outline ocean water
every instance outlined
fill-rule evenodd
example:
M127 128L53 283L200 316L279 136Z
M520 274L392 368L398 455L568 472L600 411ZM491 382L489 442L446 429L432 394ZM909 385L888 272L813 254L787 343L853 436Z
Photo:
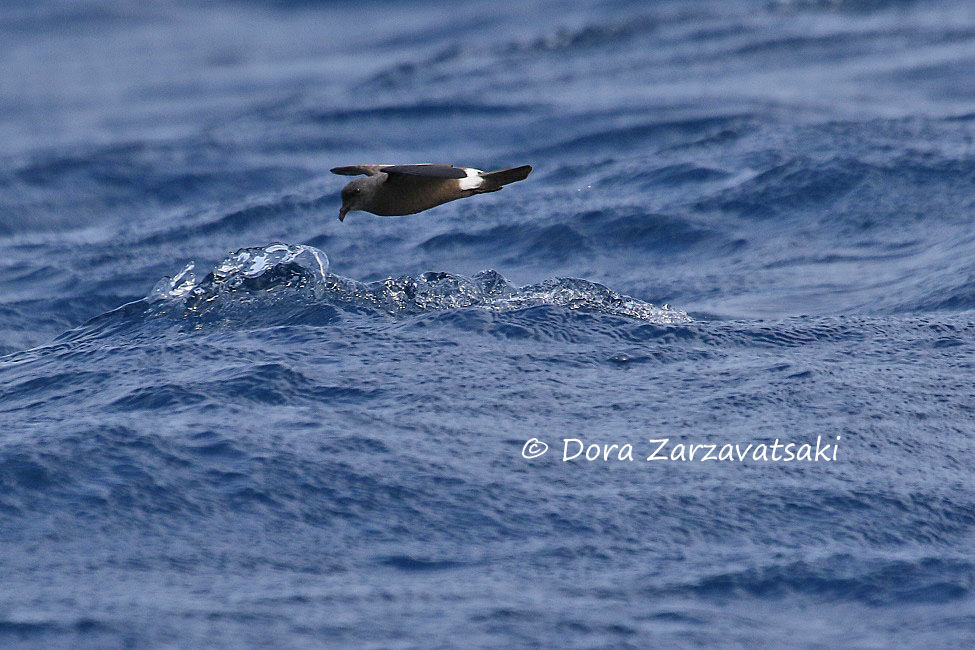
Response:
M11 0L0 8L0 647L968 647L975 642L975 4L959 1L816 0L521 2L158 2ZM536 169L525 182L409 217L337 216L344 178L327 173L333 165L444 162L489 169L530 163Z

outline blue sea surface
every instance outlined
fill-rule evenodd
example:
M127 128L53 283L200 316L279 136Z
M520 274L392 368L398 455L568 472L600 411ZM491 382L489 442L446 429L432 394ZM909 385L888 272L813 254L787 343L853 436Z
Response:
M847 0L432 2L9 0L0 14L0 647L973 647L975 637L975 3ZM337 164L442 162L488 169L533 164L527 180L409 217L337 216L344 178L327 173ZM788 443L808 454L816 459L782 460Z

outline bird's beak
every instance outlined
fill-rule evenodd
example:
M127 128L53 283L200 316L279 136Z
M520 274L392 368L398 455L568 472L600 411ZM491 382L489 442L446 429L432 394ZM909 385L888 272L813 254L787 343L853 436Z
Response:
M344 219L346 215L349 210L345 207L341 207L338 217L339 221L344 221Z

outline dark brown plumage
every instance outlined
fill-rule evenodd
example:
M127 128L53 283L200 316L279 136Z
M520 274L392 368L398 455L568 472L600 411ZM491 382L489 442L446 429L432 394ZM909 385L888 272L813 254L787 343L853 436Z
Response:
M358 165L332 168L332 172L341 175L362 175L366 177L349 182L342 191L343 204L338 216L341 221L349 211L361 210L382 216L397 216L417 213L444 203L476 194L499 191L504 185L525 179L533 169L527 165L509 169L487 172L471 168L458 168L450 165L432 164L417 165Z

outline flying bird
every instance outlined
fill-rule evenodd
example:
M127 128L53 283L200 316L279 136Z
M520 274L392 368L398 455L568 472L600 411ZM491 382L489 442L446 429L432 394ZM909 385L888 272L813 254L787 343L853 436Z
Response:
M359 165L332 168L330 172L341 175L365 175L365 177L351 181L342 190L342 205L338 217L342 222L348 212L358 210L366 211L381 216L394 216L414 214L453 200L500 190L504 185L525 179L533 169L529 165L489 172L471 168L460 168L443 164L418 164L414 165Z

